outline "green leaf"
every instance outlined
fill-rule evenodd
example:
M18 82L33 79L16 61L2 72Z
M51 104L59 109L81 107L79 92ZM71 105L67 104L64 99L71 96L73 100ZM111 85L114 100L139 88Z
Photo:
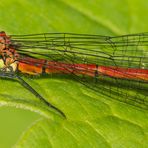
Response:
M147 111L141 110L126 104L115 101L101 94L98 94L86 88L77 82L66 78L55 78L51 76L51 77L24 78L30 85L52 104L64 112L67 118L65 119L55 111L49 108L45 105L32 94L24 88L16 81L5 79L0 79L0 104L4 106L13 106L24 109L28 109L43 116L43 118L35 122L31 127L26 130L15 146L18 147L85 147L146 147L148 144L147 128L148 129ZM85 33L105 35L117 35L147 31L148 24L147 19L148 8L146 0L121 0L123 1L113 0L110 2L107 0L80 0L82 1L74 0L41 0L30 1L12 0L1 0L0 6L1 6L0 20L1 24L1 29L5 30L7 34L23 34L49 32L66 32Z

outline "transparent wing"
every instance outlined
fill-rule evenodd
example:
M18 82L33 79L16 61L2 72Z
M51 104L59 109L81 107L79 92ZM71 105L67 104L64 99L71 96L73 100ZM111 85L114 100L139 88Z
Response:
M130 35L120 36L114 37L94 35L72 34L68 33L70 34L64 33L66 34L58 33L46 33L48 34L29 35L23 36L25 35L19 36L12 36L12 44L18 47L19 52L22 52L27 54L31 54L30 52L28 53L28 51L32 51L32 54L37 54L42 55L42 53L44 57L50 58L50 55L55 54L66 57L67 58L63 58L63 62L64 61L68 58L68 62L74 61L75 62L85 62L92 63L100 65L105 65L109 66L116 65L120 67L124 66L125 67L129 67L148 68L148 47L147 49L148 43L148 37L147 33Z
M23 35L21 36L17 35L12 37L11 42L11 46L15 47L19 53L23 54L37 58L45 59L53 61L63 62L73 64L77 63L88 64L95 64L99 66L112 66L128 68L148 69L148 33L134 34L114 37L106 36L92 35L82 34L60 33L45 33L47 34ZM141 108L148 109L148 82L146 81L133 80L115 78L102 75L101 74L97 75L94 74L94 77L89 77L85 75L79 75L71 73L74 79L79 80L79 82L94 90L107 96L111 98L137 106ZM64 67L66 72L70 70L66 67ZM85 71L89 71L89 69L85 69Z

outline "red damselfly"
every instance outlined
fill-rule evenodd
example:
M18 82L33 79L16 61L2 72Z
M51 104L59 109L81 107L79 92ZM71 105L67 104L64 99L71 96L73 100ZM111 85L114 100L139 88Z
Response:
M26 73L30 75L53 74L68 74L72 76L81 83L92 89L109 97L147 110L148 108L148 33L144 33L134 34L119 36L105 36L84 34L64 33L44 33L40 34L20 35L6 35L5 32L0 32L0 52L1 56L4 66L0 71L0 77L6 77L16 79L25 87L29 90L36 96L48 105L64 115L62 111L55 107L51 104L34 89L27 83L23 80L19 73Z

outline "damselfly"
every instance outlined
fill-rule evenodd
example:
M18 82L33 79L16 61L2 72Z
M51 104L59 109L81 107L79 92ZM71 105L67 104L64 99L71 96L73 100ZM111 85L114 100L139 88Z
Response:
M64 115L64 113L60 110L51 104L43 97L33 88L27 83L23 80L19 73L26 73L30 75L37 75L54 73L59 74L64 74L69 75L83 84L97 92L101 93L109 97L147 110L148 108L148 33L144 33L134 34L119 36L111 37L113 36L105 36L84 34L64 33L44 33L40 34L20 35L13 35L7 36L4 32L0 32L0 52L2 60L5 66L0 69L0 77L16 78L20 83L36 96L42 100L46 104L53 108Z

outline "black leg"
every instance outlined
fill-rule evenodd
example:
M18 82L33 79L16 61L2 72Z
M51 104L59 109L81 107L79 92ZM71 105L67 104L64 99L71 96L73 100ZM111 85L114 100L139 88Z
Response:
M26 82L19 76L14 73L6 72L0 72L0 77L8 78L12 79L16 79L21 85L27 89L38 98L47 105L52 108L59 112L60 114L66 118L65 114L60 110L48 102L45 100L47 99L45 99L34 89Z

